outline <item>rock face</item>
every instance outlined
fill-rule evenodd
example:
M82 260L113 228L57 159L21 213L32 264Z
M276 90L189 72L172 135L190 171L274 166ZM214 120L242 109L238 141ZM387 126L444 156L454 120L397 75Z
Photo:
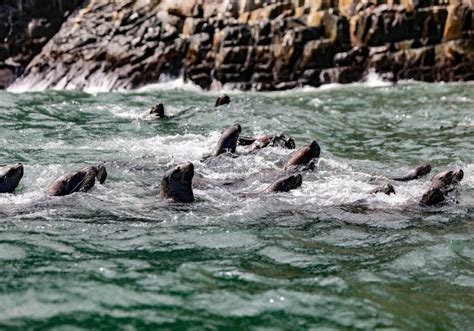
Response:
M40 52L42 48L54 35L59 29L69 14L83 2L82 0L4 0L0 2L0 89L6 87L18 77L29 62Z
M23 75L14 83L49 88L84 88L88 86L97 86L103 89L129 89L156 82L168 76L181 76L205 89L223 85L243 89L270 90L286 89L304 85L319 86L326 83L348 83L361 80L369 70L374 70L395 81L409 78L425 81L465 81L474 79L474 55L473 0L245 0L121 0L88 0L70 17L36 57L30 62ZM37 24L29 22L27 37L34 41L36 34L30 31ZM28 50L18 50L27 60ZM36 29L44 32L40 23ZM0 65L0 82L3 69Z

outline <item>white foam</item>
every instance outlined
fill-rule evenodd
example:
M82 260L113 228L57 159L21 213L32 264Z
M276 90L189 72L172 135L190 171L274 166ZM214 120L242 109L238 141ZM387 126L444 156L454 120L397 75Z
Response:
M201 92L203 91L200 87L189 81L184 81L183 77L177 78L172 78L168 76L164 76L159 82L151 84L146 85L136 90L139 92L162 91L180 90L194 92Z

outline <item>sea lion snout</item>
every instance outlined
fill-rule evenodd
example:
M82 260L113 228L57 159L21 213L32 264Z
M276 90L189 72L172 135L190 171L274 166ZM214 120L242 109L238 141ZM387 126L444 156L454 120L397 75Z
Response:
M316 158L320 156L321 149L317 141L313 140L309 145L310 149L313 153L314 154L314 158Z
M102 184L104 183L106 179L108 174L107 173L106 169L104 165L101 164L97 166L97 173L96 177L98 180L100 184Z
M237 123L233 124L233 128L234 126L235 128L238 132L239 133L241 133L241 125Z
M177 179L181 181L191 181L194 175L194 166L191 162L187 162L178 166L177 167L173 173L173 178Z
M150 109L149 114L152 115L156 116L162 118L160 117L165 117L164 105L162 103L158 103Z
M428 165L422 165L418 167L418 171L417 171L419 176L423 176L431 172L432 168L430 164L426 164Z

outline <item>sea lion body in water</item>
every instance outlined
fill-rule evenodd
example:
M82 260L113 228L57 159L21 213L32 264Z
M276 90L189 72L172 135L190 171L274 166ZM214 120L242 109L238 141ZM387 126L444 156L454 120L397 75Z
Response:
M194 202L194 197L192 187L192 180L194 176L194 165L191 163L184 163L173 167L166 172L163 179L161 183L161 187L160 196L166 199L170 199L176 202L189 203Z
M149 114L155 118L159 118L160 119L168 117L165 115L164 106L162 103L158 103L150 109Z
M285 174L303 171L312 171L315 167L315 163L310 161L320 156L320 147L316 141L312 141L309 145L304 146L294 152L284 167L283 171L274 169L262 171L248 177L236 179L230 181L226 181L223 185L228 187L230 186L237 187L235 186L244 187L256 180L262 181L268 183L272 183L272 180L277 176L281 176Z
M284 170L288 171L292 171L298 168L298 167L305 166L310 169L314 168L314 163L309 163L314 159L319 157L321 149L318 143L314 140L309 144L302 147L292 154L292 155L285 165Z
M215 106L216 107L217 107L231 103L230 102L230 97L228 95L224 94L224 95L219 96L216 101Z
M241 132L241 126L238 124L233 124L224 131L221 136L218 142L216 147L211 155L212 156L217 156L226 152L235 153L240 132Z
M392 177L387 177L391 180L398 181L409 181L417 179L431 172L431 166L432 165L429 164L425 165L421 165L409 171L406 175L397 177L398 176Z
M20 163L16 163L18 164L2 167L4 168L0 168L0 193L11 193L15 190L23 176L24 172L23 165Z
M300 174L291 174L293 175L289 175L279 178L272 183L268 188L264 190L264 193L277 192L288 192L291 190L298 188L302 185L302 175Z
M372 194L383 193L387 195L394 194L396 193L393 186L389 183L386 183L386 184L379 186L375 188L368 192L370 194Z
M71 194L75 192L85 192L91 189L95 184L95 180L97 179L101 185L104 183L107 177L107 173L105 168L102 164L97 166L87 166L79 170L67 173L63 175L57 179L52 183L48 189L48 194L52 196L63 196Z
M453 171L446 171L439 173L432 177L431 181L431 185L427 192L424 193L420 201L420 205L431 206L444 202L449 193L453 191L456 187L459 182L463 179L464 175L464 171L460 169Z
M238 141L238 145L245 146L249 146L252 151L264 148L268 146L273 147L279 146L284 148L291 149L295 149L295 142L293 138L287 137L283 134L277 135L267 135L257 138L239 137Z
M259 195L260 194L275 193L284 192L288 192L294 189L299 188L302 184L302 175L298 173L299 174L292 174L281 177L277 179L268 187L264 190L260 192L238 193L238 195L243 197Z

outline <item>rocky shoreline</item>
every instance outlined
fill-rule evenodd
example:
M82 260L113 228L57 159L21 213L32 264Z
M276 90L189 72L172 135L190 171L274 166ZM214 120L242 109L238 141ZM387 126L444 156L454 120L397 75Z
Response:
M474 53L473 0L444 1L440 0L390 0L386 1L324 0L162 0L121 0L55 1L25 0L21 1L6 1L0 8L4 17L0 32L0 89L10 85L48 88L83 89L92 85L106 90L119 89L132 89L161 80L165 77L182 77L205 89L227 86L245 90L282 90L306 85L315 86L330 83L348 83L362 80L369 71L373 70L389 80L412 79L429 82L474 80Z

